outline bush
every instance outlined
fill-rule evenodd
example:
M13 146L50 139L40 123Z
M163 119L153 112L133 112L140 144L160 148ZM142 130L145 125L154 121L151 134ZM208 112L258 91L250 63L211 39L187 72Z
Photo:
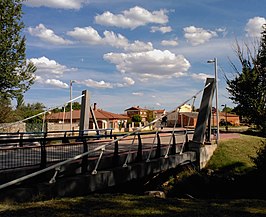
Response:
M261 146L257 151L257 156L255 157L251 157L251 159L254 163L256 167L256 168L261 175L266 176L266 143L265 141L261 141L262 145Z

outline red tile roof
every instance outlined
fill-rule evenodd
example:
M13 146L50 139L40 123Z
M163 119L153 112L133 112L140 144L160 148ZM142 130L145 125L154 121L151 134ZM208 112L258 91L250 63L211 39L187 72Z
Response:
M129 119L129 117L125 115L117 114L109 112L99 109L95 110L94 109L94 113L97 120L118 119ZM63 120L63 116L64 116L64 120L69 120L70 118L70 112L65 112L65 115L64 112L59 112L57 113L52 113L48 115L46 115L46 119L51 120ZM72 119L80 119L80 110L73 110L72 115ZM90 119L91 118L91 114L89 114Z

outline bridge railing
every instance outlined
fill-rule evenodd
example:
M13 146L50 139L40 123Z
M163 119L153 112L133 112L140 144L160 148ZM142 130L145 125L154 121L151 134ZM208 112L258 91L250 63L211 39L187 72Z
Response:
M4 137L0 136L0 170L5 170L26 167L36 166L41 168L45 168L49 165L65 160L94 149L105 144L110 143L106 148L104 155L112 155L115 163L120 153L125 153L129 152L129 147L131 144L134 134L126 138L121 138L127 135L123 133L112 134L111 130L108 132L104 131L100 134L91 135L92 131L82 133L83 136L77 135L70 135L69 132L62 132L62 136L50 136L54 133L46 134L31 137L32 135L26 137L25 134L20 134L19 139L15 133ZM171 131L166 131L158 132L156 139L156 144L152 144L151 139L152 141L157 132L138 132L135 134L137 138L132 148L132 151L137 152L137 160L142 160L142 155L143 151L156 151L157 157L160 155L162 146L167 147L169 146L170 154L181 152L182 144L184 140L185 133L193 134L193 131L177 130L173 132ZM100 150L90 154L91 157L100 155ZM169 136L173 137L169 145ZM112 141L118 139L119 141L112 143ZM86 161L84 157L82 161Z

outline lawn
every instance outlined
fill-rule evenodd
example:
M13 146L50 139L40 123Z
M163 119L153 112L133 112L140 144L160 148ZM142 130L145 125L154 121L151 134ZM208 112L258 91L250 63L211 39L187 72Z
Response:
M266 216L266 200L253 197L252 198L242 197L217 197L217 191L213 197L209 193L207 198L201 197L192 191L189 198L176 196L173 195L165 198L158 198L140 194L117 193L113 194L108 193L94 194L82 197L66 198L56 198L49 200L21 203L4 202L0 204L0 217L10 216L14 217L33 216L65 217L72 216L78 217L87 216L97 217L110 216L126 216L130 217L151 216L179 216L188 217L196 216L213 217L228 216L241 217L245 216L258 217ZM260 147L262 138L253 136L241 135L240 139L232 139L221 141L219 146L203 173L198 173L196 180L194 176L194 186L202 187L203 191L206 187L219 189L219 192L223 192L228 183L234 183L233 187L238 185L238 181L244 179L237 179L237 177L245 178L252 170L254 165L249 156L256 156L256 149ZM206 179L206 174L211 171L211 177L215 177L215 185ZM241 182L240 186L244 193L246 190L246 182ZM229 182L217 182L217 179L222 177L223 181L229 177ZM174 180L179 174L169 177ZM172 184L178 184L178 182L173 181ZM252 184L259 180L253 180ZM178 185L171 189L176 189ZM252 188L247 190L248 193ZM257 189L261 188L257 186Z

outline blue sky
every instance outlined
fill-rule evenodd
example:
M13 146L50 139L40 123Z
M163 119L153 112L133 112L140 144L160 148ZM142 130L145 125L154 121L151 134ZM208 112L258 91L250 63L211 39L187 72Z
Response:
M70 99L70 80L76 80L72 87L72 94L73 98L80 96L83 89L89 91L91 104L97 103L99 108L116 113L123 113L125 109L136 105L152 109L162 109L171 110L193 96L197 92L203 88L207 77L214 77L214 64L208 64L207 60L218 58L218 71L219 105L234 106L228 98L224 76L225 74L231 78L234 71L230 65L229 59L238 64L234 51L235 42L236 38L240 43L249 43L260 37L261 27L266 21L265 8L266 0L163 0L45 0L26 0L23 6L23 21L26 26L23 32L27 40L27 59L33 62L37 67L35 83L25 95L25 103L42 102L48 108L62 105ZM196 99L196 106L199 107L201 95Z

